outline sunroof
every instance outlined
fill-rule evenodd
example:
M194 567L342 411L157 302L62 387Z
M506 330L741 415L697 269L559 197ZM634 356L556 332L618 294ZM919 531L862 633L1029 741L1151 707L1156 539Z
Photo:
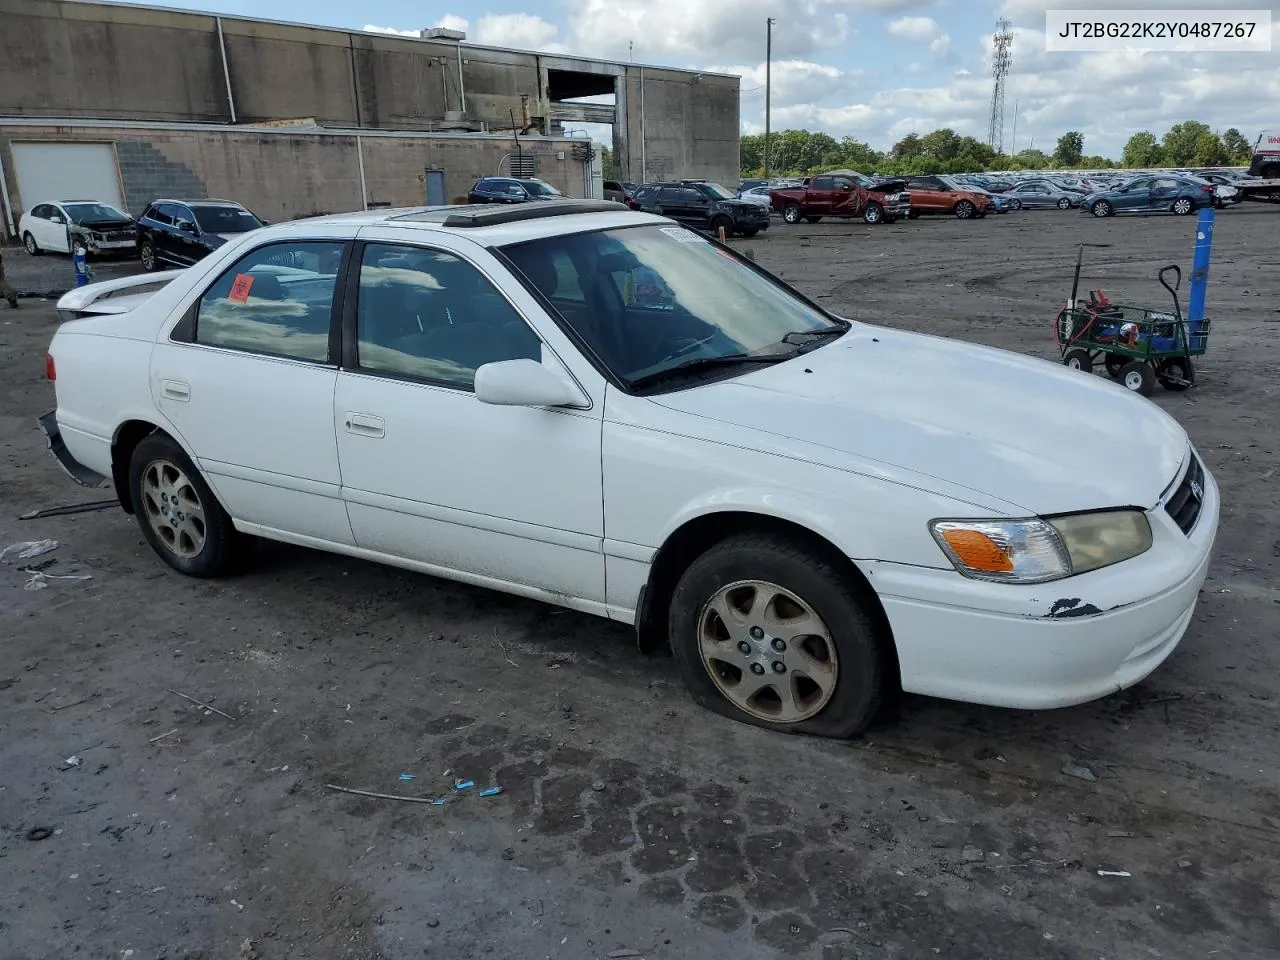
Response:
M429 208L389 218L394 221L436 223L453 228L473 228L585 213L608 212L616 213L628 209L625 205L614 201L571 199L567 198L562 200L533 201L515 204L479 204Z

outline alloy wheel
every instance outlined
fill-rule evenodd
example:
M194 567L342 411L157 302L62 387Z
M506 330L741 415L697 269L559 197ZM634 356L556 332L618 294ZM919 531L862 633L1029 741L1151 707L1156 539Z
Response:
M182 469L170 461L160 459L148 464L142 473L142 508L149 524L160 540L176 557L189 558L198 555L204 547L207 531L205 512L198 493Z

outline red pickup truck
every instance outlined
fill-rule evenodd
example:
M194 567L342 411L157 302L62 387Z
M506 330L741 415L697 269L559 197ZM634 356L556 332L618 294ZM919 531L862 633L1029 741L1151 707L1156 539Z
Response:
M806 178L802 187L770 190L771 207L782 214L786 222L792 224L805 220L814 224L826 216L848 218L859 217L869 224L890 223L907 216L910 211L910 196L906 191L906 179L874 182L858 172L841 170Z

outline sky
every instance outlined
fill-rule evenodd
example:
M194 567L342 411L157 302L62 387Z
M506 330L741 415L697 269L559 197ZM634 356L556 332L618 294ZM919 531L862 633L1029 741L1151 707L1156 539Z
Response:
M1160 136L1174 123L1194 118L1219 131L1235 126L1252 142L1262 129L1280 124L1280 0L930 0L439 0L360 0L169 0L164 6L416 36L420 28L440 25L466 30L469 42L731 73L741 76L742 133L763 132L766 20L773 16L772 129L802 128L853 137L884 151L906 134L944 127L986 141L991 103L991 40L998 17L1009 17L1013 26L1013 65L1007 81L1004 140L1006 151L1036 148L1051 152L1059 135L1071 129L1084 133L1086 154L1118 158L1129 135L1145 128ZM1271 53L1048 53L1045 48L1045 9L1271 9L1273 49ZM609 129L579 124L577 128L607 143Z

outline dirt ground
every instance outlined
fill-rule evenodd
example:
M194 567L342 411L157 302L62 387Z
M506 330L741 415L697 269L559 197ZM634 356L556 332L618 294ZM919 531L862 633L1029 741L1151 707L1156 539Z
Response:
M1208 306L1216 326L1194 390L1154 398L1185 425L1223 488L1224 508L1215 561L1189 634L1169 662L1138 687L1087 706L1034 714L907 697L897 718L851 744L795 739L724 721L692 706L666 657L642 657L626 628L547 606L293 547L267 546L252 572L215 583L170 574L119 509L37 520L17 519L24 512L108 495L75 487L52 461L34 419L53 405L42 363L57 318L50 303L26 298L17 312L0 305L0 542L57 539L46 589L27 590L21 563L0 565L0 949L5 958L291 958L716 958L1062 960L1280 957L1280 636L1277 349L1280 324L1279 210L1261 204L1219 214ZM1048 210L963 221L776 226L749 242L759 261L840 313L1055 358L1050 319L1068 293L1076 243L1088 240L1086 279L1118 298L1165 304L1154 274L1169 261L1189 272L1195 221L1176 217L1107 220ZM476 781L440 806L343 795L326 785L427 797L450 795L457 777ZM16 251L6 259L17 287L34 266ZM1070 445L1125 423L1081 423Z

